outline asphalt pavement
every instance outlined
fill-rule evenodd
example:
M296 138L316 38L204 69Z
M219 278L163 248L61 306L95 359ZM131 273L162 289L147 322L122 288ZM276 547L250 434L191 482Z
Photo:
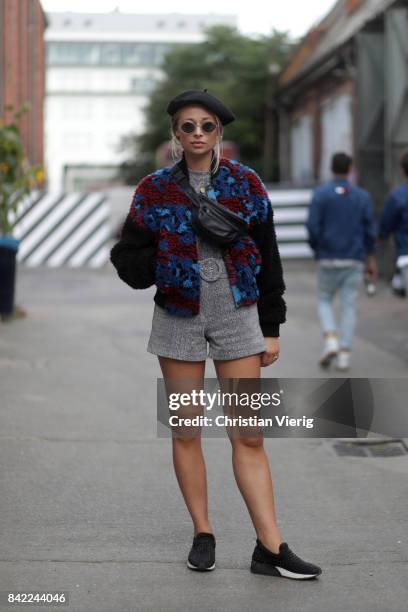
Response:
M406 519L408 456L382 457L353 457L336 455L331 439L265 439L272 471L278 520L282 536L299 555L323 567L323 574L316 580L307 582L253 575L248 571L256 535L233 477L229 439L203 439L209 483L209 511L217 541L217 566L215 572L193 573L185 566L194 531L173 471L170 440L156 435L156 379L162 375L156 357L146 351L153 309L154 288L135 292L119 280L110 264L98 270L19 267L15 302L27 311L27 317L0 324L0 465L0 590L67 590L71 609L80 612L212 610L234 611L375 612L406 611L408 555ZM408 301L393 296L383 280L375 297L361 295L350 377L406 378L408 370ZM282 327L280 360L261 372L266 377L322 377L317 361L322 343L316 312L314 262L284 262L287 285L288 322ZM207 360L206 377L216 377L213 363ZM323 375L339 376L334 370Z

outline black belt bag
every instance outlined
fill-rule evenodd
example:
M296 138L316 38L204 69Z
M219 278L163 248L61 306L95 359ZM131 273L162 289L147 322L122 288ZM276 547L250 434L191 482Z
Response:
M182 188L193 204L192 219L192 225L197 234L218 246L225 247L240 238L248 232L248 224L243 218L228 209L216 201L194 191L185 175L176 164L171 171L177 182Z

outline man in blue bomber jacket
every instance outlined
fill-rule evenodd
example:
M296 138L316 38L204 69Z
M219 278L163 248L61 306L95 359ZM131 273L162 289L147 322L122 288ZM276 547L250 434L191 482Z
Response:
M378 233L380 241L385 241L392 233L394 237L397 270L400 270L404 285L406 298L408 298L408 149L401 154L400 163L404 182L389 193L380 216Z
M376 268L373 254L375 250L375 230L372 201L367 191L350 183L348 177L352 164L352 158L344 152L337 152L332 157L332 165L333 179L315 189L310 205L307 226L309 237L309 243L319 264L318 271L318 312L324 339L324 348L319 362L322 368L328 368L332 359L337 356L336 369L349 370L353 335L355 329L357 298L362 281L365 261L365 270L374 281L376 274ZM340 328L338 336L332 301L338 290L340 294Z

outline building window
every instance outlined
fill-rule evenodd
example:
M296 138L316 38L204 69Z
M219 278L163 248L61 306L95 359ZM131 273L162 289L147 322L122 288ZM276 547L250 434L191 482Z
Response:
M154 51L153 64L156 66L161 66L167 53L169 52L172 46L171 44L167 43L158 43L154 45Z
M47 61L48 65L88 65L143 66L160 66L166 54L175 45L171 43L116 43L94 42L49 42L47 45Z
M54 42L47 45L47 60L48 64L55 65L95 65L100 63L100 43L73 43L69 42L65 43L59 42Z
M342 94L329 100L322 106L321 113L321 152L320 175L320 180L327 180L331 178L331 158L333 154L338 151L343 151L352 155L352 100L350 94Z
M142 63L141 58L139 47L137 44L122 44L122 60L124 65L139 65Z
M292 165L292 180L297 184L307 183L311 181L313 173L312 162L312 117L309 115L305 115L296 120L292 126L291 133L291 149L292 153L291 157Z
M139 46L139 52L141 57L141 61L143 65L150 66L148 65L153 65L154 59L154 52L155 46L154 44L146 43L140 43Z
M154 88L156 84L154 78L150 77L145 78L137 77L132 77L130 81L130 90L134 93L141 95L149 95Z
M121 64L121 48L119 44L115 43L106 43L102 45L102 53L101 60L102 64L111 65L116 65Z

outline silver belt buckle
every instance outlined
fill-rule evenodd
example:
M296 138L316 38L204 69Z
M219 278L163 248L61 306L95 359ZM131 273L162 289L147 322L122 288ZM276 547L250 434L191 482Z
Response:
M222 271L221 263L214 258L210 257L199 261L200 274L201 278L207 281L213 281L217 280L220 276Z

